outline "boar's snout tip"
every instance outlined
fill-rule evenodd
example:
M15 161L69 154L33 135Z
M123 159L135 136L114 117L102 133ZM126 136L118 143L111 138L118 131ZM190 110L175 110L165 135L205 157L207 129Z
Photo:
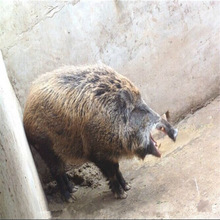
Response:
M173 134L173 138L172 138L175 143L178 133L178 129L174 129Z

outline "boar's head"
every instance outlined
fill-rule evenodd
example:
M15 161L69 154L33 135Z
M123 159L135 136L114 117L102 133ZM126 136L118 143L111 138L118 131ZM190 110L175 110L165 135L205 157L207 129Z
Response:
M140 158L144 159L147 154L151 154L157 157L161 157L156 141L153 138L151 134L152 130L156 128L157 129L163 132L169 136L173 141L176 141L178 130L172 127L169 122L164 119L150 108L143 102L142 103L134 108L131 112L129 120L129 124L130 130L134 131L132 136L131 134L132 140L132 144L134 151L135 155L136 155Z

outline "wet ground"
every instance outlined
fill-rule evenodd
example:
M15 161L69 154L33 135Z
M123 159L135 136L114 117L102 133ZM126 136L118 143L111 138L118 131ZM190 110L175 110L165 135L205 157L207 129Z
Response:
M59 195L53 194L49 201L49 208L54 218L91 218L115 218L113 219L125 218L220 218L220 96L205 107L188 116L176 126L179 130L179 134L175 144L167 137L161 138L156 142L161 143L160 151L163 155L160 159L149 156L143 161L136 159L122 161L120 164L121 170L127 181L131 183L132 187L128 194L127 199L121 200L116 200L110 191L104 177L98 175L96 170L93 171L93 178L99 177L95 182L95 187L87 186L81 186L75 194L77 199L72 205L59 200Z

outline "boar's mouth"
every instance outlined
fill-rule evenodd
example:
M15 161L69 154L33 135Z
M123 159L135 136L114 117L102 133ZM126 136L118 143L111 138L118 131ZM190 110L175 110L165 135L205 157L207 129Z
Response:
M170 128L166 128L162 126L158 126L157 129L161 131L167 135L175 142L178 134L178 129L175 129L171 127ZM160 153L158 148L159 148L156 141L153 138L151 134L150 135L150 148L149 150L151 154L157 157L161 157L161 153Z
M150 133L151 145L151 154L157 157L161 157L161 153L159 151L157 143L153 138L151 134Z

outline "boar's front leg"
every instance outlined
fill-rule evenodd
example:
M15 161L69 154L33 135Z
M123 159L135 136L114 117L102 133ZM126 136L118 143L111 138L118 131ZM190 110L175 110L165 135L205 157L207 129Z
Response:
M125 199L127 196L127 194L124 190L125 187L126 189L126 183L119 170L119 165L117 169L117 165L114 163L115 162L102 160L103 161L98 160L100 161L93 161L96 165L101 170L103 174L109 181L109 186L111 189L114 195L117 199Z
M114 164L116 172L116 176L119 182L125 191L127 191L131 189L131 185L126 182L122 174L119 169L119 163L116 163Z

